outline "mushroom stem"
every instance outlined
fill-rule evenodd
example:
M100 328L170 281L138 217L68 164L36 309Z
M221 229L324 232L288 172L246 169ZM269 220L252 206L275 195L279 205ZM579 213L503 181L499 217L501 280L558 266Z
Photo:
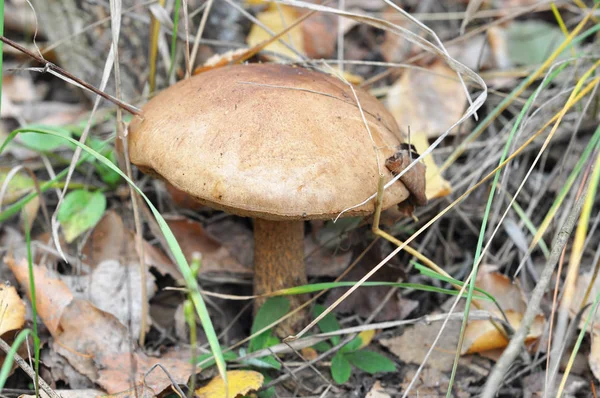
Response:
M304 261L304 221L272 221L261 219L254 219L254 236L255 240L254 259L254 294L258 295L272 292L282 289L307 284L307 280ZM297 308L302 302L302 296L290 296L291 309ZM303 314L293 317L285 325L292 327L302 318ZM255 312L264 303L265 299L256 299L255 304Z

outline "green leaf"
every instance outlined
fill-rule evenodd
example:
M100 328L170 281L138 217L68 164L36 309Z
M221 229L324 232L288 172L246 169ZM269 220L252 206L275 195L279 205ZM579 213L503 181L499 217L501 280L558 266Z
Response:
M337 384L342 384L348 381L351 375L352 370L349 362L343 353L339 352L333 357L331 364L331 373L332 377Z
M344 354L345 358L353 365L362 370L368 373L373 374L380 372L392 372L396 370L396 366L395 363L383 355L372 351L363 350Z
M275 396L275 387L269 387L268 389L261 391L258 392L258 397L261 398L271 398ZM264 375L264 380L263 385L267 385L269 383L273 380L271 376L266 372L264 371L259 372Z
M19 137L21 142L30 149L40 152L49 152L61 147L67 146L64 139L60 137L49 135L28 134L24 134ZM35 131L39 129L42 129L53 132L63 137L71 137L71 131L65 128L55 126L31 124L24 127L20 130L25 132L30 131Z
M33 190L35 186L34 180L25 173L23 172L19 172L13 176L8 184L7 190L3 199L3 204L9 204L14 202L24 195ZM10 171L8 168L0 168L0 187L3 185Z
M322 319L318 322L318 326L321 332L325 333L332 332L340 330L340 326L334 314L330 312ZM320 315L325 311L326 307L322 305L315 305L313 309L313 313L314 319ZM330 340L334 346L340 343L340 336L332 336Z
M254 334L264 328L281 318L289 311L290 303L288 299L284 297L273 297L266 300L257 313L251 329L251 334ZM265 348L267 348L270 340L271 330L266 330L252 339L249 344L249 352L253 352Z
M202 354L196 357L195 363L197 364L200 363L209 358L211 358L210 360L202 364L202 369L206 369L215 365L215 360L212 353L205 353L207 354ZM232 361L238 358L238 357L233 351L223 352L223 357L225 361ZM223 351L223 346L222 349Z
M93 193L85 190L75 190L70 192L66 195L63 203L58 212L58 219L62 224L65 240L69 243L86 231L94 226L102 217L106 208L106 199L103 193L98 191Z
M530 20L526 21L512 21L507 29L508 56L515 64L528 66L541 64L560 46L564 39L564 35L558 26L537 20ZM569 51L563 51L563 53L557 57L556 61L564 60L571 56Z
M362 342L361 338L357 336L352 340L345 345L341 347L340 352L345 353L347 353L355 351L359 349L362 344Z
M325 341L322 341L314 345L313 346L314 349L319 352L325 352L331 349L331 345Z

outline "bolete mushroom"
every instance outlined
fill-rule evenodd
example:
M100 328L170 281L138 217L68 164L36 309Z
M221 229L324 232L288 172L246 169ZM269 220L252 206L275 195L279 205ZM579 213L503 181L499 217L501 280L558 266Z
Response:
M273 64L249 64L224 67L206 72L180 82L158 94L143 107L143 118L136 117L129 127L129 148L131 161L144 172L160 177L204 204L239 216L252 217L254 221L254 293L261 294L307 283L304 262L304 220L332 219L344 210L362 202L376 191L380 172L389 180L394 176L385 166L385 161L396 153L401 141L399 128L394 118L377 99L360 89L355 89L362 111L358 107L353 91L348 85L333 76L301 67ZM383 209L414 197L421 203L424 193L424 183L416 184L422 192L413 192L400 180L384 192ZM345 216L369 215L375 211L375 200L345 212ZM424 166L410 171L406 176L424 182ZM300 302L292 300L292 308Z

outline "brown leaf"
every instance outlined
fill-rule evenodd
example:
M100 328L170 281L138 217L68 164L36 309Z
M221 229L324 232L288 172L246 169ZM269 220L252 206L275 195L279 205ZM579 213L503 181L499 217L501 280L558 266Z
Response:
M402 361L420 365L425 358L442 325L442 322L436 322L428 324L419 323L407 328L401 336L380 340L380 343L386 347ZM456 348L458 343L458 337L460 333L461 322L454 320L448 322L441 337L438 341L436 347L432 352L427 363L428 367L445 372L451 371L454 361Z
M88 262L93 265L97 265L108 260L114 260L126 264L139 264L139 258L136 249L135 234L126 228L121 217L114 211L108 210L95 228L89 240L89 245L84 246L84 254L89 258ZM145 262L146 264L155 268L163 275L169 275L177 280L181 278L181 274L176 266L158 249L151 245L147 241L143 241L143 247Z
M156 292L155 278L150 272L146 272L146 297L142 297L141 280L139 265L136 263L122 264L114 260L106 260L96 265L89 276L61 275L61 280L70 287L76 298L86 299L99 309L113 315L123 324L130 325L132 335L139 336L142 317L142 299L148 301ZM148 314L146 314L146 326L150 327Z
M329 14L317 13L306 20L301 24L304 44L304 51L309 58L324 59L331 58L335 52L337 40L337 26L338 18Z
M73 295L69 289L57 276L54 272L42 267L34 266L33 271L36 287L36 304L38 314L52 335L58 333L60 325L60 319L64 311L73 300ZM31 300L29 288L28 260L24 259L18 264L12 257L5 257L4 261L6 262L20 284L26 291Z
M401 129L406 132L409 126L411 131L415 133L423 133L430 137L437 137L460 119L465 109L467 102L464 91L455 71L451 69L441 62L437 62L429 67L428 70L408 69L403 73L402 77L393 84L387 95L386 106L394 116Z
M155 367L146 378L145 374L155 365L158 364L162 365L177 384L186 384L191 374L196 370L192 369L192 365L189 361L189 355L185 361L176 351L172 351L163 355L159 358L155 357L150 357L141 352L134 355L135 367L137 371L135 376L136 384L142 384L158 394L171 386L171 381L165 372L159 367ZM103 367L98 370L99 376L97 382L99 385L104 386L110 392L118 392L125 391L131 388L129 377L132 371L132 356L127 352L118 353L114 352L103 357L102 363Z
M170 218L166 220L189 262L191 262L195 252L201 255L201 264L200 273L218 272L236 274L248 274L250 270L240 264L220 242L206 232L200 223L193 220L182 217Z
M171 352L159 358L150 357L132 347L131 337L126 327L114 316L97 308L88 301L75 298L63 281L59 280L57 275L43 267L34 266L33 270L36 283L36 300L38 314L54 338L52 345L53 349L66 358L71 366L110 393L120 392L129 388L131 381L131 361L135 361L137 372L134 379L135 384L142 383L154 390L159 392L170 386L171 382L164 373L152 372L149 376L144 378L144 374L154 364L159 362L165 366L176 381L185 383L192 371L189 361L181 359L180 354ZM24 260L18 264L13 259L5 259L22 286L29 294L28 263Z

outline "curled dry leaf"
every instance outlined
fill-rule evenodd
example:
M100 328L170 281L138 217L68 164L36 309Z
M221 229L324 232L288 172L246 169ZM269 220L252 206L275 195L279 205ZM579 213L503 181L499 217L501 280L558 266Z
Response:
M52 348L65 358L71 366L110 393L120 392L129 388L132 375L135 383L143 383L149 388L159 393L171 385L170 379L162 372L153 372L145 378L145 373L155 364L159 362L168 369L175 382L184 384L193 372L188 360L183 360L180 355L171 352L159 358L150 357L131 348L131 337L126 327L114 316L97 308L88 301L75 298L65 283L53 272L43 267L34 266L33 271L36 284L36 302L39 315L53 337ZM21 285L30 296L29 287L28 265L25 260L18 263L11 258L4 259ZM138 371L133 375L132 369Z
M250 391L257 390L261 387L264 381L264 377L262 374L255 371L245 370L235 370L233 371L227 371L228 387L228 392L230 397L242 396L248 394ZM218 398L225 397L225 386L221 376L216 376L205 386L198 389L195 392L198 398Z
M399 80L394 83L388 92L386 106L394 116L401 129L405 132L410 125L410 131L424 133L428 137L437 137L445 131L453 124L458 121L463 114L467 101L463 88L455 71L451 69L442 62L435 62L427 70L417 69L407 69Z
M525 297L518 283L512 283L508 277L495 271L491 271L489 267L483 267L477 275L476 286L491 294L496 300L506 315L508 321L513 329L518 329L526 307ZM481 320L469 321L465 334L462 354L479 353L491 350L505 348L509 341L494 324L489 321ZM545 319L543 315L537 315L525 340L526 344L534 343L542 335ZM502 319L502 314L491 301L475 300L480 309L486 310Z

